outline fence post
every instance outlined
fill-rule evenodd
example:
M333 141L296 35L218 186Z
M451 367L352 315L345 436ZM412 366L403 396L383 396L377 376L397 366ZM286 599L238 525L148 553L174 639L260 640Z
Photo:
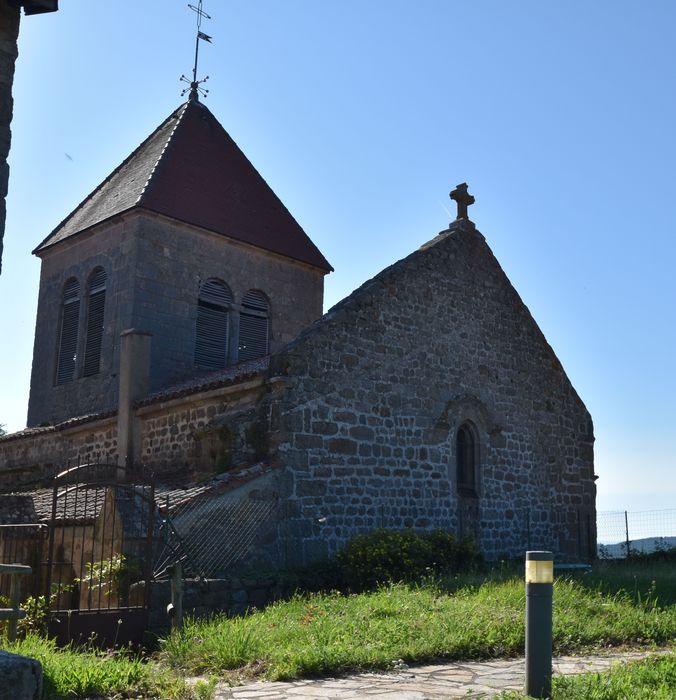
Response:
M628 559L630 556L630 543L629 534L628 517L628 513L625 509L624 513L625 517L625 521L626 551L626 555Z
M17 574L12 574L10 580L10 603L15 615L9 620L8 629L8 636L11 643L15 642L17 637L17 629L20 606L21 586L20 579Z
M15 642L17 637L17 624L19 619L25 617L25 612L20 609L21 587L19 576L32 573L31 566L16 564L2 564L0 567L0 573L5 573L10 575L10 599L11 609L0 610L0 620L4 619L8 620L8 638L11 643Z
M183 575L181 562L178 562L168 569L171 576L170 584L171 590L171 602L168 608L168 612L171 618L171 623L172 629L181 630L183 625L183 602L182 598L183 590Z

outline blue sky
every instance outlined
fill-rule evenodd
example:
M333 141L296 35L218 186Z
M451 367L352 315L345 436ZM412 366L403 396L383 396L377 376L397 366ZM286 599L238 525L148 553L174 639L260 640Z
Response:
M326 309L384 267L431 238L453 218L449 190L466 180L477 200L470 214L547 337L595 420L599 510L669 508L676 503L675 261L676 4L669 0L641 3L613 0L555 2L487 0L284 0L206 0L204 8L214 18L202 24L214 43L201 45L200 75L209 74L207 104L335 267L326 284ZM23 18L15 82L10 191L0 292L0 314L6 330L0 353L0 422L13 431L25 425L40 262L29 251L181 102L179 76L192 70L195 17L182 0L61 0L59 13Z

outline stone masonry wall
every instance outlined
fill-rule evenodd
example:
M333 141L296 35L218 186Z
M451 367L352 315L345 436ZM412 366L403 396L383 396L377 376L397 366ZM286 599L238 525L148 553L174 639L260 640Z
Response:
M260 402L265 396L264 380L259 377L236 386L207 391L168 401L160 401L137 408L136 414L140 422L142 464L159 476L166 475L178 476L188 481L222 472L241 463L254 463L268 456L266 404ZM68 465L87 462L102 462L117 463L117 416L113 414L103 419L82 419L47 427L30 429L0 438L0 489L18 489L34 481L48 479Z
M120 333L130 327L132 313L136 222L120 217L107 225L105 232L100 228L69 240L67 244L49 249L42 254L42 261L27 425L33 427L44 423L53 424L75 417L113 409L117 407L120 340ZM73 381L55 386L63 289L66 281L73 277L78 280L80 287L79 333L75 376ZM104 313L104 328L99 372L93 376L83 377L83 365L87 315L87 293L89 277L98 265L106 271L106 295Z
M276 351L322 314L323 273L315 268L248 246L235 244L224 237L147 212L132 211L74 237L43 252L28 418L28 425L53 424L80 415L95 413L117 407L120 339L122 331L133 328L152 333L150 391L156 391L201 373L194 365L198 291L202 282L211 277L221 278L230 286L234 301L231 317L231 342L236 344L239 303L250 288L263 291L269 299L271 310L270 349ZM72 276L80 283L80 309L79 340L74 381L55 386L63 287ZM96 266L102 266L107 275L103 339L99 374L83 377L83 367L88 279ZM230 355L236 357L236 346Z
M250 611L263 608L273 601L293 593L286 588L283 582L278 581L273 577L265 578L237 578L196 580L188 579L183 582L183 610L185 615L197 618L209 617L217 613L226 613L230 615L243 615ZM151 606L149 613L149 631L157 633L166 631L171 623L166 611L170 600L170 581L158 581L152 583Z
M270 351L275 352L295 337L322 314L324 272L304 264L249 246L239 244L224 237L159 216L144 215L140 220L132 326L153 333L151 372L151 391L156 390L195 374L194 360L198 294L201 284L210 278L217 278L229 285L233 298L233 312L230 316L230 359L233 364L237 357L238 315L243 297L250 289L262 291L270 302Z
M241 387L209 391L201 395L142 407L136 412L142 424L141 434L142 438L141 454L143 464L152 467L156 473L169 472L178 472L190 479L222 472L240 463L253 463L267 457L267 443L256 439L262 432L250 429L259 419L259 403L263 391L261 379Z
M12 88L15 63L18 54L17 45L20 17L20 9L7 2L1 2L0 7L0 272L1 272L3 241L6 213L6 205L5 198L7 194L9 174L9 168L7 161L10 148L11 136L10 126L13 110Z
M275 409L279 459L286 466L283 493L294 510L298 558L306 561L333 553L354 534L378 527L448 528L459 533L475 535L487 557L514 556L529 547L585 556L595 548L595 489L593 479L593 436L591 418L532 317L502 271L483 238L471 225L456 225L420 250L382 272L337 306L272 361L271 372L285 376L291 385ZM455 448L458 426L467 420L475 427L478 443L478 498L471 500L458 493Z
M22 490L37 480L49 480L59 471L78 463L95 462L117 462L117 428L115 416L103 419L90 421L81 421L74 425L66 423L56 426L23 431L0 438L0 489Z

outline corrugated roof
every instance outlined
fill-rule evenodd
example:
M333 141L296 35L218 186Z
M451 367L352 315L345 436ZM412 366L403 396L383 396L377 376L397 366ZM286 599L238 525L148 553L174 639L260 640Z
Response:
M303 262L329 272L332 267L250 162L206 106L196 100L191 100L179 107L35 249L37 253L112 217L136 207L152 211Z

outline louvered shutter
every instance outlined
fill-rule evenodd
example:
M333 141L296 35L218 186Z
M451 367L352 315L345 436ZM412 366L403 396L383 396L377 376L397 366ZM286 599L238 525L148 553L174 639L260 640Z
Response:
M80 302L79 297L79 284L77 280L71 279L65 284L63 296L59 345L59 351L57 364L56 385L63 384L73 380L75 371L78 335Z
M240 314L239 333L239 362L262 357L268 354L269 328L269 305L266 298L260 291L251 290L242 299L242 310Z
M213 370L222 368L226 366L229 329L229 319L228 315L232 299L231 292L223 282L213 279L206 281L200 291L198 301L195 355L195 364L200 367Z
M96 268L90 280L88 301L86 337L83 376L92 376L99 372L104 323L104 313L106 289L106 272L101 268Z

